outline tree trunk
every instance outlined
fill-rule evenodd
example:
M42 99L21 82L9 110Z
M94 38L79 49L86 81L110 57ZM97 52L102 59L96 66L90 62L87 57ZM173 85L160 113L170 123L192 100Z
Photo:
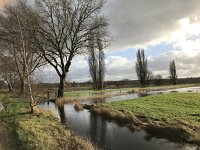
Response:
M64 105L60 104L58 104L58 109L61 121L62 124L65 124L66 122L66 118L65 114Z
M8 88L10 93L14 92L13 91L13 88L11 84L8 84Z
M26 74L26 67L24 63L23 68L23 72L21 76L20 77L20 83L21 81L20 86L21 86L20 89L20 95L24 97L26 96L25 93L26 88L25 88ZM23 57L23 59L24 59L24 58Z
M20 83L21 81L20 86L20 95L24 97L25 97L25 83L24 79L21 79Z
M61 75L63 76L60 76L60 80L58 92L57 98L61 98L64 97L64 93L65 81L66 76L65 75Z
M31 113L34 113L34 107L36 106L36 102L34 101L33 96L31 84L30 77L30 73L27 60L27 56L26 41L24 35L23 29L21 25L21 23L17 15L18 23L18 24L20 28L21 32L20 31L22 43L23 53L23 78L21 78L23 82L24 93L25 95L25 82L27 79L28 86L30 97L31 103L30 101Z

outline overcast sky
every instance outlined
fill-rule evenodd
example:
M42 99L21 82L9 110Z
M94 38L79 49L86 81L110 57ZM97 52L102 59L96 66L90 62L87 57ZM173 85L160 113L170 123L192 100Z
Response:
M152 70L154 74L160 74L167 78L169 73L168 68L170 60L175 60L177 67L178 77L200 77L200 0L122 0L108 0L103 13L109 18L110 28L111 34L114 40L112 42L110 47L106 52L106 80L136 79L135 67L136 51L140 47L145 49L145 52L148 58L149 66L150 70ZM84 57L77 57L73 63L69 75L69 79L72 81L84 81L90 79L89 75L87 62Z
M137 79L135 69L136 50L143 47L148 58L149 68L155 74L160 74L167 78L169 62L174 59L177 65L178 77L200 77L200 4L200 0L108 0L108 1L104 9L104 15L109 19L110 27L110 33L113 38L111 45L106 51L106 80ZM74 59L69 73L67 78L71 81L86 81L90 79L88 65L85 57L81 56ZM49 81L55 80L57 75L50 66L40 70L45 74L45 79L47 76ZM0 0L0 4L2 4L4 0Z

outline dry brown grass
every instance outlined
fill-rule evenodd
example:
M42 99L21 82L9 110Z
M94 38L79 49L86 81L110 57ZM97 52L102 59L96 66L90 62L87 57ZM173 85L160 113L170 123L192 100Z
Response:
M71 150L98 150L98 148L91 143L91 141L86 138L83 138L78 136L74 136L72 135L70 139L70 141L69 139L67 146L68 144L68 149Z
M55 102L56 102L57 105L62 105L70 103L79 102L79 100L77 98L73 97L65 97L63 98L57 98Z
M84 105L80 103L76 103L74 106L75 110L78 111L82 111L84 108L83 109Z
M58 118L60 117L56 115L53 111L49 110L45 110L40 108L36 106L34 108L34 114L41 114L45 116L53 116L57 118Z
M76 104L82 102L80 101L89 100L101 100L107 98L109 98L114 96L123 95L119 93L115 93L117 94L109 94L93 95L88 96L76 97L70 97L58 98L57 97L56 102L59 106L59 104L61 105L70 103L74 103Z
M108 108L103 107L95 105L92 105L92 107L85 107L85 106L83 107L88 109L93 113L99 115L101 115L107 118L107 119L111 119L117 121L119 123L127 124L131 124L135 126L133 127L136 128L146 125L144 123L140 121L137 117L131 114L125 113L120 111L108 109Z

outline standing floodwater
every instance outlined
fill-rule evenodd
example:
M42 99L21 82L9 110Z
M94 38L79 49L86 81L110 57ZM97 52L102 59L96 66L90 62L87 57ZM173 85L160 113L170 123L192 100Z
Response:
M149 134L144 131L131 131L128 127L122 126L112 121L110 121L100 116L95 115L86 110L79 112L75 110L73 104L66 104L62 107L59 107L60 112L63 124L65 122L68 127L75 133L79 135L85 136L92 140L97 146L103 149L110 150L190 150L194 148L179 144L174 143L164 139L160 139L156 138ZM119 96L102 100L103 101L85 101L85 103L109 102L119 100L132 99L137 98L145 95L137 94L132 94L124 96ZM52 109L55 113L59 114L58 107L53 103L46 103L38 105L44 109ZM148 94L156 94L161 92L151 92ZM179 91L184 91L189 89L180 89ZM166 91L169 92L171 91Z

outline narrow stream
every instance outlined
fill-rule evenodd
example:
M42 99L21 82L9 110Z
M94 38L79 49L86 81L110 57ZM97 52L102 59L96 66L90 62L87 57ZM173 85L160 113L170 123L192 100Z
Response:
M52 110L55 114L60 115L62 122L66 124L73 132L79 135L89 138L93 142L100 148L107 150L134 150L132 149L139 150L192 150L196 148L171 142L165 139L161 139L155 138L151 135L143 131L132 131L128 128L124 126L120 125L115 122L107 120L101 116L97 116L93 114L86 110L79 112L75 110L73 104L65 104L64 107L59 108L53 103L45 103L38 105L43 109L48 109ZM139 97L157 94L167 93L174 92L198 92L200 89L200 87L194 87L190 88L185 88L172 90L160 91L156 91L150 92L146 94L137 94L139 93L117 96L111 98L107 98L103 100L96 100L98 101L91 100L83 101L83 103L91 104L94 103L102 103L107 102L120 101L130 99L135 99Z

